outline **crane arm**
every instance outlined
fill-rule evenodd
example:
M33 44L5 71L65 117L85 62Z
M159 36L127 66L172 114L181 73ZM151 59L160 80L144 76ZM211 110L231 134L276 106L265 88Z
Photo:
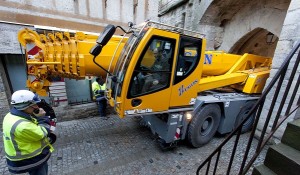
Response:
M51 84L51 79L55 77L78 79L83 79L87 76L106 76L106 72L98 67L93 61L93 57L89 52L90 48L92 48L98 36L97 35L85 34L82 32L76 32L74 35L67 32L60 32L44 34L39 34L32 30L26 28L19 31L18 36L19 41L26 51L26 55L27 73L28 77L27 82L27 87L33 91L38 93L39 95L46 96ZM95 58L95 61L108 70L109 66L112 71L117 60L116 58L111 65L111 61L113 57L117 58L127 38L123 38L119 36L113 36L106 47L102 51L100 55ZM121 41L119 49L116 49L120 41Z

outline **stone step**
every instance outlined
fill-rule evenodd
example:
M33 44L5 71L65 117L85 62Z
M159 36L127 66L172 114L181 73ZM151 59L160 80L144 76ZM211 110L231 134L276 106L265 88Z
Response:
M254 168L252 174L253 175L276 175L274 172L264 165L262 165L264 164L260 165Z
M281 140L281 142L292 147L292 148L296 149L300 151L300 119L299 119L292 122L288 123L285 131Z
M295 175L299 175L300 169L300 151L281 143L279 143L279 144L271 146L268 150L264 164L266 166L270 169L275 173L278 174Z

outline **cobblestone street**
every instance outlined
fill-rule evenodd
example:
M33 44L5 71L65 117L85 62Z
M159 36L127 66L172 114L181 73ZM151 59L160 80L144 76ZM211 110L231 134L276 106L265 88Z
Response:
M116 116L112 116L107 120L102 120L96 117L92 118L62 122L58 123L56 131L58 138L57 142L54 144L55 150L49 161L49 174L53 175L70 174L68 175L120 174L128 175L151 174L195 174L198 167L203 160L213 151L216 146L220 144L224 137L219 137L215 138L207 145L197 149L189 147L185 142L180 143L176 149L163 151L153 137L150 130L140 126L136 118L130 118L120 119ZM224 174L222 167L226 167L230 156L230 151L224 150L220 158L221 169L218 169L219 174ZM2 139L1 140L1 147L0 174L9 174L5 161ZM240 139L246 140L248 134L243 134ZM243 153L243 146L240 146L237 151ZM233 170L231 174L237 174L233 165ZM262 162L260 157L257 162ZM228 148L233 146L229 143Z

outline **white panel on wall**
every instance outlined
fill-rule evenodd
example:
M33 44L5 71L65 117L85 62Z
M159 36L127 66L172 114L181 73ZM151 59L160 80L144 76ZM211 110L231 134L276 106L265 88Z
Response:
M41 7L41 8L54 10L56 9L55 5L55 1L53 0L32 0L28 1L25 1L26 4L31 5L37 7Z
M74 0L56 0L55 2L56 8L58 11L66 13L70 13L74 14Z
M108 20L116 21L120 21L121 17L120 19L120 0L109 0L111 1L107 1L107 5L106 10L107 15L106 16Z
M138 5L137 7L135 17L136 15L136 23L138 24L144 22L146 20L145 17L145 10L144 12L145 8L145 1L140 0L138 1Z
M158 21L158 1L153 1L149 0L145 2L149 3L147 4L148 8L146 19L149 19L154 21Z
M103 13L102 8L103 10L102 4L102 0L89 0L89 9L90 17L99 18L103 18Z
M121 13L121 18L122 22L126 23L129 22L134 22L133 13L133 0L122 0L122 7L121 5L122 11L121 10L122 15Z
M78 4L79 14L84 15L86 16L87 14L87 1L90 1L88 0L81 0L77 1Z
M12 2L16 2L22 4L26 4L27 0L7 0L5 1Z

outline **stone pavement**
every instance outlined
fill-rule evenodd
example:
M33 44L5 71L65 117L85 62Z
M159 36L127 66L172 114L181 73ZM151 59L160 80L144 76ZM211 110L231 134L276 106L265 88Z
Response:
M153 137L150 130L140 126L136 118L130 118L120 119L112 114L109 120L103 120L97 117L63 122L58 122L56 132L58 139L54 145L55 149L49 161L49 174L54 175L60 175L64 174L75 175L117 174L132 175L145 175L154 174L152 175L180 174L184 175L189 174L195 174L198 167L203 160L220 144L224 137L215 137L209 144L197 149L189 147L186 143L182 142L174 150L163 151ZM225 147L225 149L221 155L220 162L221 167L218 169L217 174L225 174L224 170L230 158L230 152L226 148L232 148L232 143ZM0 148L1 152L0 163L0 174L9 174L5 161L2 138ZM246 144L246 139L249 134L245 134L241 136L242 144ZM237 152L242 154L245 146L239 146ZM258 163L263 160L264 154L256 162ZM234 166L231 174L237 174ZM236 159L240 160L242 158L238 156Z

